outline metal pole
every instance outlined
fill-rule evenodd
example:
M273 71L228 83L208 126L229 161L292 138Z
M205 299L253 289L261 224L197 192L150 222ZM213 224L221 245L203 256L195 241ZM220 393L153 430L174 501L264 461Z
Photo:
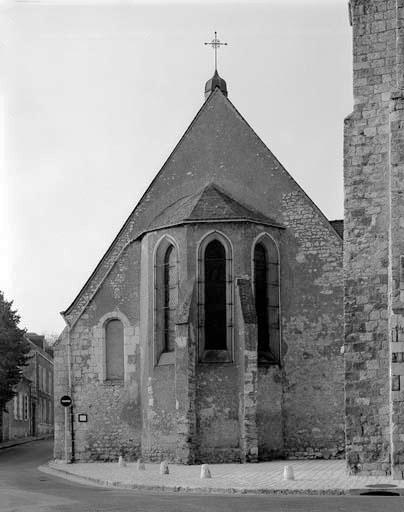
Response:
M69 395L72 399L72 371L71 364L72 360L71 353L71 328L68 324L67 341L67 354L68 376L68 385ZM68 420L69 416L68 411L68 407L65 407L65 446L66 462L72 462L73 454L73 420L71 423L71 442L70 459L68 456Z
M65 421L64 438L65 444L65 462L68 463L70 462L68 454L68 414L67 407L64 407L65 413Z
M217 71L217 47L218 46L214 45L215 62L215 71ZM214 41L216 42L217 40L217 32L215 31Z
M74 419L73 402L72 405L69 407L70 411L71 431L71 462L74 463L75 459L75 442L74 423Z

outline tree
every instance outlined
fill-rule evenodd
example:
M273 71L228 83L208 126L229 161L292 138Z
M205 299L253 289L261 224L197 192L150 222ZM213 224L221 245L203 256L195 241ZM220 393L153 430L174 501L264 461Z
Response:
M3 292L0 291L0 427L2 413L5 409L7 403L15 394L14 388L21 378L23 367L27 365L30 348L29 342L24 338L25 330L18 328L20 318L16 311L12 309L12 301L9 302L5 300Z

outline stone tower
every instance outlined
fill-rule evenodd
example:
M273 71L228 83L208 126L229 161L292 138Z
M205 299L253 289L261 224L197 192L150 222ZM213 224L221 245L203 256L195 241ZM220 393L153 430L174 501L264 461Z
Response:
M353 76L354 110L345 120L345 153L344 158L345 204L344 260L345 272L345 361L346 383L346 445L348 466L351 471L367 474L389 474L401 480L404 476L404 0L351 0L349 8L353 31Z

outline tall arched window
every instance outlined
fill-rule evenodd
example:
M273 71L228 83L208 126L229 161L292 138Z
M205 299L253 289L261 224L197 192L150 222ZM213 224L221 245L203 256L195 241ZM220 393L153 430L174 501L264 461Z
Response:
M258 352L268 351L269 330L268 305L268 284L267 259L265 247L260 243L255 245L254 258L254 263L255 273L254 277L255 289L255 299L258 329Z
M279 287L279 264L278 251L274 241L268 237L260 239L254 248L254 289L255 301L258 329L258 359L262 362L280 362L280 348Z
M177 304L177 286L176 263L176 258L174 248L171 244L166 251L164 259L164 281L163 285L164 303L163 307L164 313L164 343L163 352L172 352L175 348L175 316Z
M227 362L232 361L232 312L232 284L231 251L230 245L225 237L216 232L207 236L202 242L199 249L198 266L198 288L199 354L201 361L210 362Z
M226 340L226 331L227 327L226 316L226 256L224 246L217 240L213 240L206 246L204 263L205 271L205 288L204 292L205 296L205 350L226 350L227 345Z
M176 312L178 301L178 283L177 252L176 248L169 237L164 237L158 245L155 257L155 363L164 364L171 364L175 362L172 358L164 355L175 352L175 324Z
M105 340L106 374L106 380L114 381L115 380L124 380L124 334L122 322L118 319L112 319L107 322L105 329Z

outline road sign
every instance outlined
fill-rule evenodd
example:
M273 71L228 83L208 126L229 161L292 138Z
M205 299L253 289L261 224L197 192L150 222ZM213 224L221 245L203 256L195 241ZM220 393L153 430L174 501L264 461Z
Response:
M65 395L61 397L60 402L62 406L67 407L71 406L72 402L71 396Z

